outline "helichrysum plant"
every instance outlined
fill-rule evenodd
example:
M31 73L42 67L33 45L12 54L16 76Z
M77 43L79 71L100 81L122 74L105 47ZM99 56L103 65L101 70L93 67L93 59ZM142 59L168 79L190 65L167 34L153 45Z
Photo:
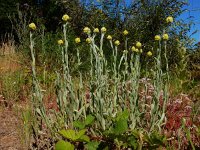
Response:
M76 44L76 56L71 57L77 57L76 62L79 66L82 63L79 48L82 43L86 43L90 51L90 72L86 74L88 80L84 82L83 73L78 70L78 80L74 80L72 76L71 64L69 56L69 47L68 30L70 17L66 14L62 16L63 24L63 38L57 41L59 50L62 52L62 67L61 72L57 71L56 88L58 111L48 116L45 112L42 102L43 96L37 79L35 66L33 33L32 33L36 28L35 24L30 24L29 26L31 30L30 35L32 62L34 93L38 100L37 106L37 110L49 128L53 131L63 131L62 136L68 138L70 137L63 135L70 130L60 130L63 128L73 129L69 131L75 135L80 134L74 130L77 128L77 120L85 120L90 113L95 119L94 124L90 130L95 136L99 135L103 135L105 131L111 128L114 131L121 133L118 128L122 128L121 123L127 127L123 130L123 133L141 128L150 136L154 131L162 128L165 118L165 108L168 97L168 88L165 82L164 74L162 70L162 61L161 56L163 49L162 42L164 41L165 46L164 47L166 62L167 60L166 43L169 38L168 34L158 35L154 36L155 44L157 49L146 52L145 47L141 42L137 41L129 47L128 42L129 31L125 30L123 32L124 41L115 39L110 35L105 34L110 31L104 27L100 29L96 28L92 30L88 27L84 27L83 32L87 37L84 40L78 37L73 40ZM141 79L141 56L143 53L147 59L151 59L154 61L155 65L152 69L152 77L148 79L148 72L145 77ZM104 53L104 42L109 42L110 46L112 61L110 67ZM168 24L173 22L173 18L169 17L166 20ZM122 56L119 52L123 44L120 44L125 42L125 46L122 51ZM70 139L72 142L81 140L81 137ZM100 36L100 40L96 39L98 33ZM70 143L66 143L71 147L75 146ZM126 119L123 119L123 114L125 115ZM84 131L82 135L85 135L86 131ZM98 131L97 134L94 130Z

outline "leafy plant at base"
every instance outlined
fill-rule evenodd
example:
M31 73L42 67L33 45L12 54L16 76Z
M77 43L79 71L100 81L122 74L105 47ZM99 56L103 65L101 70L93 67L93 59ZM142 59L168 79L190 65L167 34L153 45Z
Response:
M57 150L62 150L62 149L64 150L66 148L74 149L75 146L73 145L77 142L82 143L80 142L84 143L88 143L90 142L90 138L85 134L87 130L85 129L79 130L81 131L77 131L69 129L67 130L63 130L59 131L59 133L61 136L71 142L65 142L66 141L61 140L57 142L55 147L56 149ZM64 145L64 141L65 143Z
M68 142L61 140L60 141L59 140L55 146L55 150L74 150L74 145Z
M82 122L77 120L78 121L74 121L73 125L75 126L73 127L76 127L80 129L83 129L89 126L94 122L95 118L94 116L90 115L88 115L85 120L85 121Z
M133 130L133 131L128 128L128 121L129 113L126 109L124 112L120 113L119 114L116 118L113 119L113 127L111 127L108 131L107 129L104 133L106 143L110 143L112 145L106 145L107 147L112 148L122 149L127 148L137 149L139 150L144 148L151 149L155 149L161 147L165 145L166 140L165 136L162 135L156 132L153 132L150 134L143 133L145 132L141 130Z
M74 149L74 145L77 142L88 143L84 146L89 150L92 150L97 148L99 144L99 142L93 142L95 141L90 142L90 137L85 134L87 130L83 128L90 126L94 121L95 119L95 117L91 115L88 115L85 120L81 122L82 121L76 121L72 124L74 124L74 127L76 127L80 129L79 131L71 130L72 129L58 131L61 136L71 142L66 142L62 140L58 141L56 145L56 150L64 150L66 147L70 149ZM62 149L59 149L60 148Z

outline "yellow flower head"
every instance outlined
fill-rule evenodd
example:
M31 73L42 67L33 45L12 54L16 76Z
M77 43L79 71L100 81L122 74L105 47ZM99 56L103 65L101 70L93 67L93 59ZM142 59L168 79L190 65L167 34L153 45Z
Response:
M161 39L160 35L156 35L155 38L156 41L160 41Z
M78 37L76 38L75 39L75 43L77 43L77 44L81 42L80 38Z
M173 17L170 16L166 18L166 22L168 23L172 23L173 21Z
M108 30L104 27L102 27L101 30L102 33L104 33Z
M140 53L144 52L143 51L143 49L140 49Z
M138 53L139 51L138 47L137 49L136 47L135 52Z
M65 13L62 17L62 20L66 22L71 18L66 14Z
M86 41L89 45L91 43L91 39L89 38L87 38Z
M29 26L30 29L35 30L36 28L36 27L35 23L30 23Z
M117 46L121 45L120 44L120 41L118 40L117 40L113 43Z
M169 38L168 34L163 34L163 40L168 40Z
M147 54L147 56L152 56L152 52L150 51L148 51Z
M83 30L83 32L89 34L91 31L89 27L85 27Z
M95 28L93 32L95 33L99 33L99 29L97 28Z
M135 46L132 46L131 50L134 52L138 53L139 52L138 48L135 48Z
M124 50L123 53L126 54L129 52L126 50Z
M57 41L58 45L63 45L64 43L64 41L63 40L59 40Z
M132 46L131 49L133 52L134 52L136 48L134 47L136 46Z
M112 40L112 36L110 35L108 35L107 38L108 40Z
M137 48L141 48L142 46L143 45L139 42L137 42L136 45Z
M126 30L124 30L123 32L123 36L124 34L125 36L129 34L130 33Z

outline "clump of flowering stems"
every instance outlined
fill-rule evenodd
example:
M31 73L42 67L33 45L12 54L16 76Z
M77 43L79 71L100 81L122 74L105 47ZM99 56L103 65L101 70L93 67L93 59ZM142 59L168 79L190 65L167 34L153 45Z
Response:
M142 45L139 41L134 45L136 48L133 47L131 52L129 51L128 38L125 36L125 49L121 57L119 52L120 48L120 41L117 40L113 41L111 36L107 37L110 43L112 57L113 63L109 66L103 50L104 47L105 37L107 31L105 27L101 28L100 44L98 45L96 41L97 31L93 33L91 31L88 27L84 28L84 32L87 36L86 42L88 43L90 50L90 71L87 75L89 80L83 82L83 74L79 70L79 80L74 80L71 75L71 67L68 50L69 46L68 39L68 17L64 17L63 32L63 41L58 41L60 49L62 52L62 73L57 72L56 86L57 104L60 111L54 111L50 114L46 114L45 108L42 101L43 97L36 75L35 68L34 48L33 45L32 32L30 33L32 61L33 83L33 91L35 94L34 106L42 119L44 120L47 126L52 131L56 131L64 127L69 128L74 128L73 122L77 120L84 120L89 113L96 117L96 121L93 130L98 130L100 134L112 125L112 120L109 118L115 118L118 113L128 109L129 113L129 128L132 130L142 128L148 133L152 132L156 129L161 129L165 120L165 107L168 97L168 83L164 82L164 74L161 68L162 63L161 58L161 42L159 37L156 38L157 50L153 52L154 53L155 67L153 71L153 78L149 81L152 85L151 96L151 100L146 96L149 92L148 74L146 74L145 81L145 87L143 95L141 100L140 94L141 86L140 82L141 78L141 68L140 61L142 53ZM80 65L81 63L79 48L77 48L77 64ZM143 117L147 111L149 117ZM152 52L148 52L148 56L152 56ZM127 37L128 31L123 33ZM77 43L79 43L81 39L76 39ZM167 60L166 53L165 53L165 57Z

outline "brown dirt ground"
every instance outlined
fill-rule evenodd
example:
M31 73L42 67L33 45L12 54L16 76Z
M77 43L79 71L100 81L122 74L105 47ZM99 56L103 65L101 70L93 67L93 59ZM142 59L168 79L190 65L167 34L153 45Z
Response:
M23 145L21 139L22 139L20 133L20 128L21 120L14 110L0 106L0 150L24 150Z

